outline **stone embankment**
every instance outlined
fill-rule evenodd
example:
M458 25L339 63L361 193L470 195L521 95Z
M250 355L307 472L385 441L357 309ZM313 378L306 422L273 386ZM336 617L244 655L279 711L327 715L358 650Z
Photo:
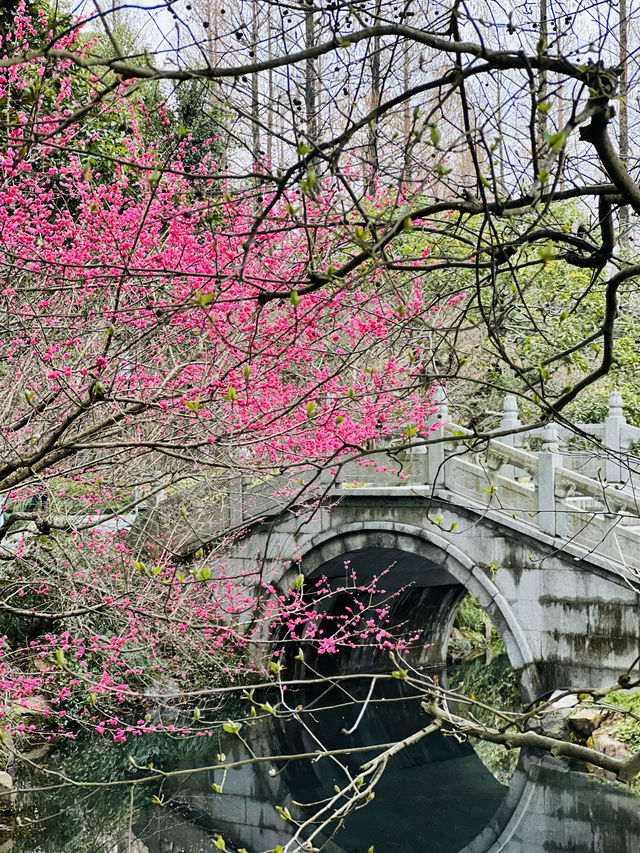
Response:
M541 713L530 721L529 728L547 736L583 744L605 755L624 761L640 750L640 690L612 692L596 702L589 696L559 691L552 695L548 707ZM605 779L615 779L614 774L591 765L581 767ZM640 796L640 780L636 779L630 785Z

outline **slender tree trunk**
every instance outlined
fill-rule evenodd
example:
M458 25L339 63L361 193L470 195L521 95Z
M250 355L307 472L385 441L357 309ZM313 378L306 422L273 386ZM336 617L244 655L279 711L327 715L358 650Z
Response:
M548 13L547 0L539 0L539 49L543 52L547 50L548 40ZM548 92L548 80L546 70L541 70L538 77L538 104L546 103ZM536 117L538 121L537 145L539 151L544 146L544 135L547 129L547 116L546 112L541 112Z
M619 139L620 159L627 165L629 153L628 120L628 107L627 103L628 89L628 29L627 0L619 0L619 59L620 75L619 84L620 88L619 113ZM628 247L629 243L630 213L628 205L624 205L620 208L619 219L619 242L624 247Z
M254 73L251 78L251 101L252 133L252 150L254 162L257 166L261 159L261 148L259 122L259 77L257 73ZM251 40L253 53L256 60L258 59L258 37L259 29L258 24L259 0L252 0L252 27Z
M405 157L404 178L406 182L410 184L412 180L412 174L411 159L413 148L411 144L411 132L412 128L411 107L408 98L403 105L403 117L405 148ZM407 38L404 43L403 50L403 81L404 93L408 92L410 85L410 58L409 54L410 50L410 42Z
M307 58L305 66L305 96L307 131L309 142L314 143L318 141L317 112L317 83L315 63L314 58ZM315 43L315 28L313 0L306 0L307 6L305 13L305 32L306 48L312 48Z
M273 70L269 68L268 75L268 100L267 123L267 156L269 168L273 168L273 129L274 107L274 91ZM267 5L267 39L268 59L271 60L273 56L273 44L272 46L273 32L271 14L271 6Z
M367 190L369 194L375 193L375 179L378 173L379 166L378 151L378 135L377 122L373 121L368 128L368 146L367 159L368 163ZM371 111L377 109L380 103L380 37L376 36L372 39L371 46L370 64L371 74ZM379 22L381 7L381 0L376 0L374 24Z

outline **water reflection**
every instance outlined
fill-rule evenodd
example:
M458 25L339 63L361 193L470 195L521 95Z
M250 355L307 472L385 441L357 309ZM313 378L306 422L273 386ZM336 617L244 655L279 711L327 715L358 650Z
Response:
M315 844L331 853L364 853L373 844L377 853L499 853L537 853L561 851L633 853L640 835L640 802L619 786L601 783L588 775L568 771L565 766L523 754L508 786L496 780L470 745L435 733L394 757L378 786L375 801L351 815L344 826L327 830ZM212 840L217 833L223 834L229 851L272 851L294 833L273 806L287 807L296 818L311 814L300 803L317 802L345 782L345 771L329 756L315 761L271 761L230 770L224 780L220 771L171 778L152 790L137 791L130 831L127 818L128 792L108 789L93 795L67 790L58 794L29 794L21 798L23 817L35 820L14 839L11 853L196 853L214 850ZM241 760L251 750L257 755L288 754L314 751L321 742L326 748L362 747L375 743L389 743L402 738L428 723L417 702L400 701L402 684L379 695L352 735L342 733L353 725L359 710L346 706L333 711L319 709L345 698L333 694L315 698L314 713L304 717L308 730L293 720L285 722L270 719L242 729L247 745L231 734L220 741L175 742L173 755L159 752L166 749L141 737L133 746L111 747L97 754L90 743L84 753L78 746L52 757L62 771L86 778L121 778L127 774L129 752L141 765L152 761L164 770L187 769L214 762L216 753L223 751L229 761ZM352 773L372 754L362 752L340 759ZM308 698L291 694L291 704L308 704ZM38 776L25 771L23 783L33 783ZM223 785L223 794L214 793L211 784ZM162 805L151 803L151 796L158 797Z

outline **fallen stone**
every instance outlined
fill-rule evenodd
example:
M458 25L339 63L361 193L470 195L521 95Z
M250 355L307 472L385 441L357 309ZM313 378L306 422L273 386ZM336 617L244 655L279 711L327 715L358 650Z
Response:
M12 777L5 771L0 771L0 813L5 814L13 814L15 807L15 794Z
M550 696L551 707L554 709L570 709L575 707L581 703L577 695L572 693L563 696L564 691L556 691Z
M622 760L626 760L630 758L632 753L625 744L617 740L607 733L599 731L595 731L593 735L593 748L597 751L614 758Z
M581 738L585 740L589 738L600 725L606 716L606 713L593 708L580 708L568 717L568 725L571 730Z
M528 721L526 728L549 737L560 739L568 739L570 735L568 724L568 717L574 707L580 704L577 695L573 694L563 695L563 691L556 691L550 698L551 703L537 716Z

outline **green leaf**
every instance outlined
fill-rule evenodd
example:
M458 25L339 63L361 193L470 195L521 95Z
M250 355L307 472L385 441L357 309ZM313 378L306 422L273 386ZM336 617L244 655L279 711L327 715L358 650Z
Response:
M204 294L199 290L198 290L194 299L195 302L199 307L204 308L212 302L213 302L215 298L214 294L210 293Z
M302 648L299 648L297 654L296 654L294 659L297 660L304 661L304 654Z
M311 401L307 404L306 409L306 414L308 418L314 411L316 407L316 403L313 401Z
M55 659L59 666L65 666L67 662L65 657L64 650L58 647L55 652Z
M231 721L233 720L228 719L223 725L222 727L225 732L233 734L238 734L242 726L242 723Z
M295 307L300 304L302 300L299 296L297 291L296 290L292 290L289 297L289 300L294 307Z
M544 134L544 138L551 150L556 152L560 150L564 143L566 134L562 131L552 134Z
M276 804L274 807L278 814L285 820L291 820L292 818L291 814L287 807L282 807Z
M227 396L228 399L233 402L237 399L237 394L235 389L233 385L229 385Z
M280 674L282 669L281 665L278 662L272 661L270 663L270 668L272 672L276 675Z
M399 680L406 680L407 674L408 674L407 670L400 668L396 670L392 671L391 676Z
M226 848L224 840L222 836L218 835L214 842L213 841L215 847L220 850L226 850Z
M441 136L439 131L436 125L432 125L430 133L430 139L432 144L437 147L439 144Z
M293 589L300 592L303 588L305 579L303 574L299 573L294 580L292 584Z

